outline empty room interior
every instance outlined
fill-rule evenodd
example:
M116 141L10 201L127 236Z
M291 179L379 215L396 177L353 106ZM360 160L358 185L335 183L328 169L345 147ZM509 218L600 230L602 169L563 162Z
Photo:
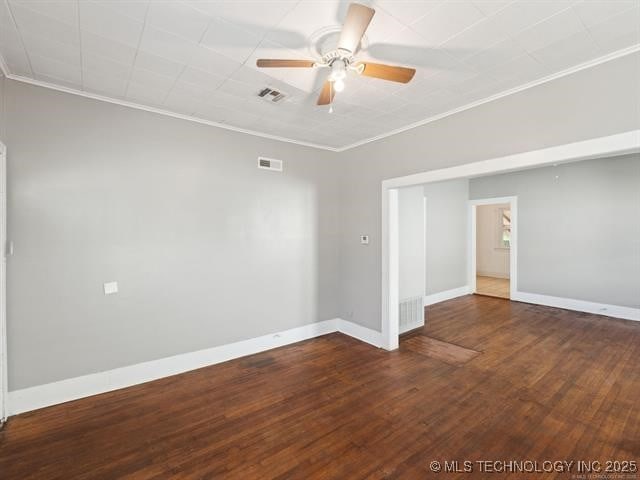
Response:
M0 479L241 479L612 478L640 480L640 0L0 0Z

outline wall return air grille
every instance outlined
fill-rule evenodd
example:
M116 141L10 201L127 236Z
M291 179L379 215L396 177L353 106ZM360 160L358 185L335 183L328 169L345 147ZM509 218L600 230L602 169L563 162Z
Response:
M274 159L263 157L258 157L258 168L263 169L278 171L282 172L283 168L283 161L281 160Z
M410 297L412 298L401 299L399 303L399 333L404 333L413 329L418 328L424 325L424 301L422 296Z

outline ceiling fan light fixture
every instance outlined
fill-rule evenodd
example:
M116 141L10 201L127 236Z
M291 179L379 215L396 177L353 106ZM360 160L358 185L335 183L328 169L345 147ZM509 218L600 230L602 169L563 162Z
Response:
M341 92L344 90L345 86L343 79L338 79L333 82L333 87L336 92Z
M347 72L346 69L346 65L343 60L339 59L334 61L331 65L331 73L329 77L329 80L334 82L343 80L346 76Z

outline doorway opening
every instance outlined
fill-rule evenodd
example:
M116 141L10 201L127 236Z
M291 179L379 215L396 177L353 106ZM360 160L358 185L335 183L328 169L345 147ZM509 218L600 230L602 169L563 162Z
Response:
M639 130L581 141L456 166L382 180L381 189L381 277L381 320L382 334L381 347L390 350L398 349L399 319L399 256L398 193L400 188L459 178L471 178L497 173L503 173L535 167L624 154L640 151ZM517 201L514 197L511 212L512 227L510 253L510 297L522 300L523 294L517 290L516 268L517 256L517 211L514 207ZM475 257L468 265L469 292L475 291ZM475 254L475 238L468 247L471 254ZM506 198L505 202L510 202L512 198ZM474 227L469 232L474 233ZM501 203L495 201L487 203Z
M476 288L474 293L482 295L504 298L510 298L509 280L510 276L511 215L511 209L510 204L499 204L480 205L476 207Z
M517 197L503 197L472 200L468 202L470 208L469 217L471 221L470 230L469 280L471 293L502 298L511 299L512 293L517 291L517 255Z

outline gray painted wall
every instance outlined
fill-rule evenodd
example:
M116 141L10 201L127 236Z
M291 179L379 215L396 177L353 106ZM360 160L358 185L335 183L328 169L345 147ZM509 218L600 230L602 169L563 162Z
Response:
M467 178L430 184L423 186L424 194L427 200L426 231L426 295L429 295L468 285L467 276L468 201L469 187Z
M398 189L399 254L399 298L403 299L421 295L431 295L467 285L467 255L469 183L467 179L461 179ZM424 207L426 197L426 216Z
M399 300L425 295L425 224L424 195L422 186L416 186L400 189L398 193L398 220L399 236L398 240L399 254Z
M8 264L8 344L10 391L22 388L219 345L336 317L339 282L338 221L338 191L332 154L100 102L6 80L9 196L8 228L16 249ZM283 173L260 170L255 167L259 154L285 161ZM103 282L118 280L120 294L104 296Z
M518 291L638 308L640 307L640 154L611 158L585 161L473 179L469 182L471 199L518 195Z
M603 136L629 131L640 127L640 54L633 54L500 99L385 139L379 140L339 154L343 188L341 260L341 316L367 327L381 331L381 182L385 179ZM371 234L371 244L364 250L358 243L358 235Z
M5 80L5 140L9 147L9 232L17 250L9 262L8 312L10 380L12 390L223 344L338 316L380 330L380 184L383 179L631 130L640 127L639 109L640 57L637 53L338 155L217 129ZM258 170L255 165L258 154L285 160L284 174ZM118 280L121 293L104 297L102 283ZM371 245L359 245L360 234L370 234Z

